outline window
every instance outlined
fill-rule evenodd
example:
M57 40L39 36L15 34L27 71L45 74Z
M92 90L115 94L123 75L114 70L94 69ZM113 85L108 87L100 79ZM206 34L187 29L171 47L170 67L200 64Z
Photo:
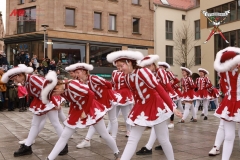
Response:
M173 21L166 21L166 39L171 40L173 40Z
M140 33L140 19L138 18L133 18L132 22L133 26L133 33Z
M101 13L95 12L94 13L94 28L97 29L101 29Z
M201 65L201 46L195 46L195 65Z
M19 0L19 4L24 4L24 0Z
M237 17L235 16L237 16L236 11L236 2L235 1L231 3L230 4L230 21L235 21Z
M65 19L65 25L71 26L75 26L75 9L66 8Z
M187 15L182 15L182 20L185 20L186 16Z
M140 5L138 4L140 4L139 1L141 0L132 0L132 4Z
M182 39L182 44L185 44L186 43L186 39Z
M30 2L35 2L37 0L30 0Z
M31 32L35 32L36 30L36 7L31 7L33 8L28 8L24 9L24 10L24 12L25 11L23 16L19 16L18 14L17 21L17 32L18 34ZM22 11L23 9L21 9Z
M195 40L201 39L200 38L200 20L197 20L193 23L195 23Z
M169 65L173 65L173 46L166 46L166 61Z
M111 15L110 13L109 18L109 30L113 30L116 31L116 15Z

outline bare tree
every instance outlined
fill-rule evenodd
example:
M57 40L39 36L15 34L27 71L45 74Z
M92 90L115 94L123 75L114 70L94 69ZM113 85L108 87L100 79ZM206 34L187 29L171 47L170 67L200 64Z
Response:
M184 65L184 67L191 68L195 63L195 57L194 55L190 55L192 50L193 50L195 45L197 42L196 40L195 42L195 37L194 33L191 29L190 25L183 24L181 28L177 30L174 41L174 50L176 50L176 56L174 56L174 62L179 65L182 66Z

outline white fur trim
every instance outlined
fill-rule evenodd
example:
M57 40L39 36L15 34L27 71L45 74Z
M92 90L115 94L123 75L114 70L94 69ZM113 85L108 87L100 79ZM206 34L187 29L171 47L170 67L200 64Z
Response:
M169 69L170 69L170 65L166 62L158 62L158 66L165 66Z
M238 53L240 53L240 48L234 47L228 47L224 49L219 51L216 55L216 57L214 63L214 69L218 72L224 72L228 71L234 66L238 64L240 64L240 55L237 55L233 58L228 60L223 63L220 62L222 56L224 52L228 51L232 51Z
M137 60L135 61L143 59L144 57L142 53L138 51L133 51L125 50L121 50L123 51L119 51L113 52L107 55L107 60L109 63L113 63L117 60L122 59L124 59Z
M69 65L68 67L65 67L65 69L67 72L72 71L74 71L75 70L78 63L74 63L76 64Z
M137 65L141 67L144 67L151 64L155 63L155 60L156 62L159 58L159 56L157 55L149 55L145 57L141 60L137 62L139 63ZM148 59L144 60L146 59L143 59L147 57L149 57L149 59Z
M79 69L84 69L89 71L93 70L94 67L92 67L94 66L86 63L78 63L74 64L72 67L71 65L71 69L73 69L73 71Z
M209 74L209 73L206 69L200 68L198 69L199 73L200 71L204 71L208 76Z
M9 81L9 77L13 75L18 75L16 74L24 73L28 74L33 72L33 68L31 67L27 67L27 66L23 64L19 64L18 67L13 68L9 70L5 73L3 75L1 79L1 80L3 83L7 83Z
M49 101L48 96L50 91L52 91L57 84L58 80L57 79L57 75L55 71L49 71L45 77L45 79L51 81L51 83L49 83L42 89L41 94L42 102L45 104L49 103Z
M181 70L185 70L186 71L191 75L192 75L192 71L189 69L185 67L181 67L180 66Z

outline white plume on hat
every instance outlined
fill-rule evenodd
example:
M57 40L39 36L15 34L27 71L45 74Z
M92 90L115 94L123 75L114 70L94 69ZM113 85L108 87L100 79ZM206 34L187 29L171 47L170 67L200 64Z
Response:
M158 60L159 58L159 56L157 55L149 55L145 57L141 60L139 60L137 65L141 67L144 67L148 65L152 64Z
M28 74L33 72L33 68L32 67L28 67L24 64L19 64L18 66L13 68L9 70L5 73L3 75L1 79L1 80L3 83L7 83L11 77L13 77L15 75L22 73Z
M192 71L189 69L185 67L180 67L181 69L186 71L187 72L191 75L192 75Z
M198 70L199 72L202 71L206 73L208 76L209 74L209 73L206 69L200 68Z
M108 62L111 63L113 63L118 60L122 59L137 60L135 61L140 60L142 60L144 57L142 53L138 51L122 50L123 51L119 51L113 52L107 55L107 57L106 57Z
M49 98L48 96L53 89L54 89L57 84L58 80L57 79L57 73L54 71L49 71L45 77L46 80L45 81L43 84L43 88L41 92L42 103L43 102L45 104L49 103Z
M64 69L67 71L74 71L78 69L82 69L90 71L93 70L94 66L93 68L93 65L85 63L76 63L74 64L69 66Z
M170 69L170 65L166 62L158 62L158 66L164 66L168 68L169 69Z
M236 47L228 47L224 49L219 51L216 55L216 57L214 63L214 69L218 72L224 72L228 71L233 67L239 64L240 64L240 48ZM231 52L235 52L237 54L235 55L226 56ZM224 58L224 62L221 62L221 60L223 60Z

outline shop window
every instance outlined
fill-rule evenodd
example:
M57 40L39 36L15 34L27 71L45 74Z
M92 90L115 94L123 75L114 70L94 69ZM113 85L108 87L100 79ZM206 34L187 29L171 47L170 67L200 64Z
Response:
M85 45L74 44L66 43L59 43L53 42L53 48L52 55L52 59L54 59L56 63L60 60L61 61L63 65L68 65L73 64L79 62L85 62L86 53L86 49Z
M33 8L27 8L23 10L25 10L25 14L20 16L20 14L17 18L17 32L18 34L31 32L35 32L36 30L36 7L31 7Z
M109 53L116 51L121 50L121 47L107 46L103 46L91 45L90 48L90 56L89 54L90 60L90 64L91 64L96 67L112 67L112 64L107 62L106 57Z

